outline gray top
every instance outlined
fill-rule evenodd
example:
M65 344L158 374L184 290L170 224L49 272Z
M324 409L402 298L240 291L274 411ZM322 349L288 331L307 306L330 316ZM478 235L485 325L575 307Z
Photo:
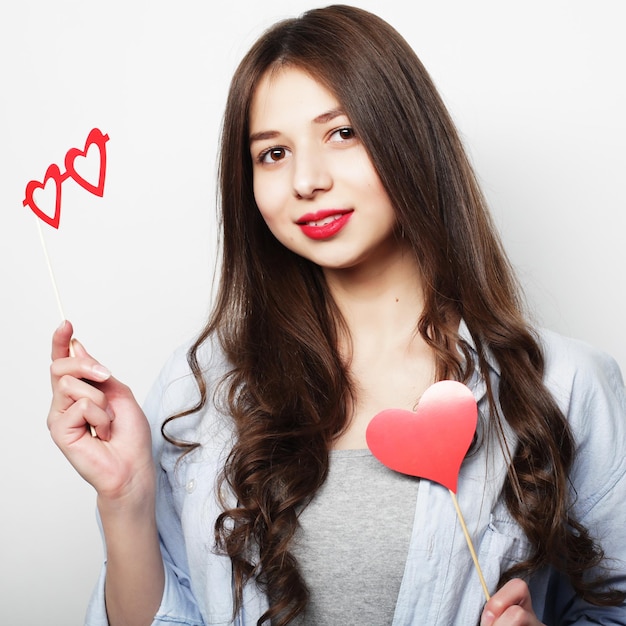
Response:
M295 624L328 626L338 624L344 626L370 624L380 626L391 624L403 575L413 523L419 480L394 472L384 466L366 450L331 450L328 478L311 503L301 514L299 532L292 548L311 593L306 615Z

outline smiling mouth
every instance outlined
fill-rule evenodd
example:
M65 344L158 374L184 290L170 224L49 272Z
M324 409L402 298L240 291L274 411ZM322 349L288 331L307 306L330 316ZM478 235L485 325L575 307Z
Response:
M305 235L311 239L318 240L327 239L337 234L348 222L353 213L353 209L342 210L332 209L304 215L297 221L297 224Z
M330 209L304 215L296 222L298 225L319 226L324 226L343 217L347 214L352 213L352 209Z
M318 220L304 221L300 220L298 223L299 225L318 226L323 226L328 224L341 218L343 214L334 214L334 215Z

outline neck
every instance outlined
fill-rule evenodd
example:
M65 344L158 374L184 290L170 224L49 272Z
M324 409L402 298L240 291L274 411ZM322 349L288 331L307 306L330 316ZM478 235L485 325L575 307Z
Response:
M364 337L386 339L399 334L414 333L424 305L421 275L416 262L410 252L401 252L390 259L374 267L361 267L338 270L325 270L326 279L331 293L345 321L352 340L359 340Z
M333 443L334 448L366 448L366 428L372 416L383 409L392 407L412 409L425 389L434 381L435 362L432 351L416 330L424 305L421 275L411 253L396 255L393 261L383 265L378 263L375 268L325 272L330 291L344 319L346 335L340 337L339 349L348 368L353 385L353 400L348 410L348 427Z

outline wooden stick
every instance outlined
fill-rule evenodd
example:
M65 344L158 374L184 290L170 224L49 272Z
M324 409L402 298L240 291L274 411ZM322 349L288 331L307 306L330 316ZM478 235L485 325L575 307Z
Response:
M41 244L44 254L55 296L57 305L62 321L66 321L66 318L61 301L60 295L51 262L48 252L45 240L39 219L35 219Z
M60 295L52 265L48 252L45 240L39 219L35 220L37 226L39 237L43 251L56 300L57 305L62 321L66 321L66 318L61 301ZM90 423L89 425L90 432L92 437L98 437L95 429ZM69 353L71 357L75 356L74 348L71 340L69 346Z
M490 597L482 571L478 561L476 553L472 542L455 494L452 490L449 490L456 510L457 515L459 520L476 569L481 583L486 600L488 601Z

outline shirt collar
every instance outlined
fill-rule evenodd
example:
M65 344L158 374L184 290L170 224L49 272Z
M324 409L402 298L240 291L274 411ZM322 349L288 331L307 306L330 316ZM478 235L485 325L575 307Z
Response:
M464 319L461 319L458 332L460 339L463 340L475 356L474 363L474 369L479 372L480 372L478 364L478 353L474 339ZM501 374L501 370L499 365L492 352L487 348L483 348L484 357L491 370L499 377Z

